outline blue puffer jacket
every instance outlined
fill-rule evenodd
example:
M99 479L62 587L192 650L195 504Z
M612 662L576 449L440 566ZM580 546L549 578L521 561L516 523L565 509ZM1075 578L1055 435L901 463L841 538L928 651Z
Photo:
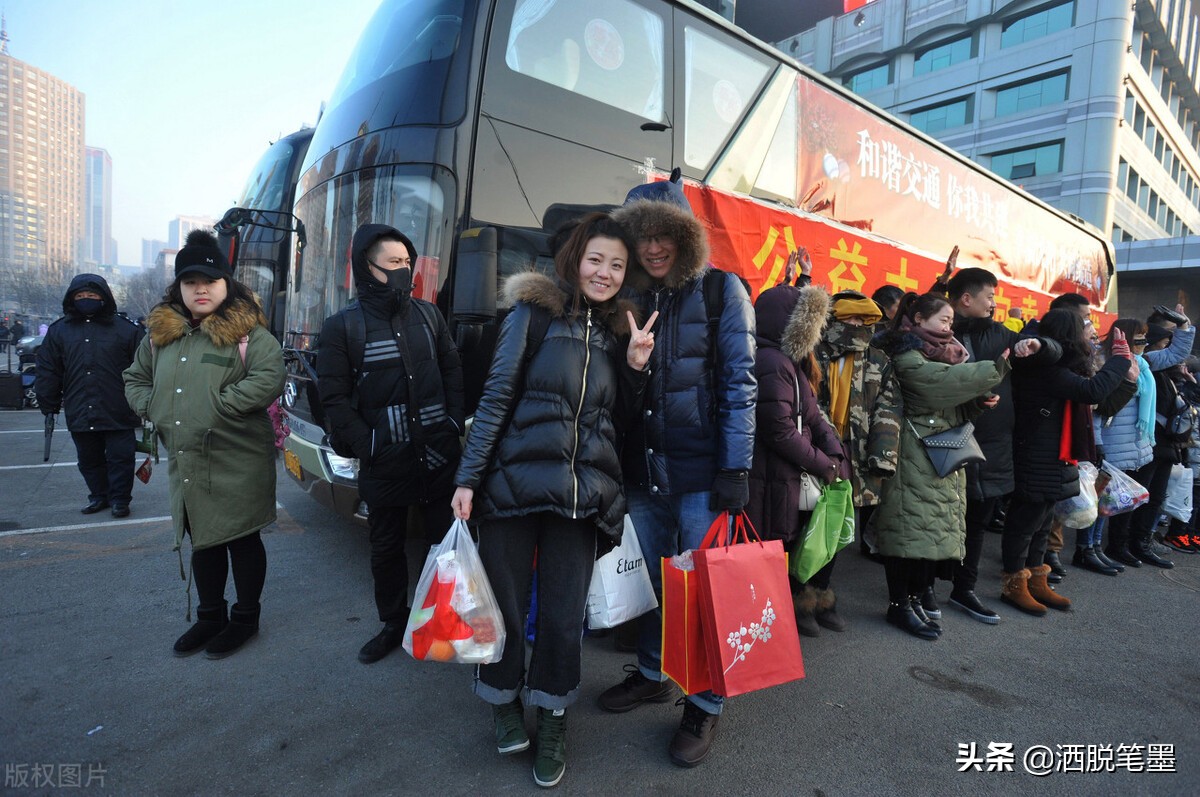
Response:
M671 270L661 282L654 281L638 266L631 267L629 277L647 319L656 309L660 315L654 326L655 346L650 362L651 375L640 418L626 439L622 461L626 484L662 495L709 491L719 470L749 471L753 458L757 388L755 373L755 315L746 290L733 274L725 277L723 310L716 333L714 367L710 370L710 337L702 284L707 265L707 244L703 227L690 211L669 202L640 200L625 206L613 214L635 240L661 234L670 236L677 244L677 256Z
M1110 419L1105 419L1101 424L1101 433L1096 442L1103 447L1105 460L1125 471L1130 472L1145 466L1153 457L1153 448L1149 440L1141 438L1136 428L1140 402L1144 399L1138 394ZM1146 352L1142 355L1155 372L1169 368L1183 361L1190 354L1195 336L1195 327L1190 326L1184 330L1175 330L1171 343L1166 349Z

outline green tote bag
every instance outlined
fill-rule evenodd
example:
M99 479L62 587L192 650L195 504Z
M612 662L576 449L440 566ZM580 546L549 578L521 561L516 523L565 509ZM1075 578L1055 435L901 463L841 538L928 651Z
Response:
M852 486L850 480L841 479L823 487L821 495L802 534L796 541L789 559L789 574L801 582L806 582L834 558L835 553L853 542L855 534L855 522Z

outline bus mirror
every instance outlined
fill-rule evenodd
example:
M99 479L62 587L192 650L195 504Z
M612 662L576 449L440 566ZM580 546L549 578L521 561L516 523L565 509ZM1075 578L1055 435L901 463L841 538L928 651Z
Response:
M496 318L497 310L498 235L495 227L483 227L465 231L460 237L455 269L452 313L457 323L486 323Z

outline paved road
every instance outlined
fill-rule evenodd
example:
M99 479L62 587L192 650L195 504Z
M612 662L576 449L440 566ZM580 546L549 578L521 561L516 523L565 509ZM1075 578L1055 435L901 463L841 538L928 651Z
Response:
M269 566L260 636L224 662L171 657L170 645L186 627L184 590L167 520L165 464L148 485L137 484L131 519L90 521L77 513L86 496L74 459L68 434L55 434L52 467L41 467L41 417L35 412L0 412L0 741L5 794L78 793L75 781L115 794L527 794L535 792L527 755L501 759L492 746L489 710L470 694L470 669L415 662L400 652L369 668L354 659L358 648L375 630L365 535L311 502L280 470L279 521L265 536ZM758 795L1200 794L1200 664L1196 661L1200 611L1200 556L1178 556L1174 571L1140 569L1113 579L1073 570L1061 591L1076 601L1076 610L1036 620L1007 610L995 628L947 611L944 639L927 644L885 625L882 570L851 552L840 557L835 581L851 630L804 641L806 680L730 700L711 759L696 770L678 770L665 755L680 710L664 704L613 717L594 708L595 695L618 679L629 656L615 652L609 639L586 640L583 698L570 714L568 770L560 791L571 794ZM1080 768L1087 750L1140 744L1116 773L1059 772L1037 778L1022 770L1023 753L1033 745L1079 745ZM973 743L984 759L989 743L1012 743L1016 772L958 772L959 745ZM1147 757L1148 745L1172 745L1174 773L1129 773L1124 765ZM985 598L998 595L998 537L990 537L983 567Z

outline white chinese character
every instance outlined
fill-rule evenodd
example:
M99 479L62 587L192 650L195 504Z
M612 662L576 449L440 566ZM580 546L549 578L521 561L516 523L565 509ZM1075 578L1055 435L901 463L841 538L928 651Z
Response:
M1111 744L1099 745L1088 744L1086 752L1086 759L1085 772L1111 772L1115 771L1113 746Z
M5 763L5 788L29 788L29 768L28 764Z
M948 202L947 211L949 215L955 218L960 217L963 212L963 196L962 187L958 182L953 174L948 174L947 189L947 200Z
M880 172L880 179L888 190L898 192L900 187L902 156L898 147L889 140L882 143L882 150Z
M1143 749L1143 745L1139 744L1119 744L1116 751L1116 767L1120 769L1125 769L1131 772L1140 772L1144 771L1145 765Z
M983 771L984 758L978 754L978 745L974 742L969 743L958 743L958 755L955 762L959 765L958 772L963 772L973 769L976 771Z
M81 773L82 765L79 763L64 763L59 765L59 788L66 788L77 787L81 786Z
M983 193L980 198L981 202L980 211L980 221L984 230L988 232L994 232L994 223L992 199L990 194Z
M55 787L55 782L54 777L56 770L55 764L45 763L34 763L31 769L31 787L35 788L42 787Z
M1015 756L1013 743L1002 743L990 742L988 746L987 759L987 772L994 772L1004 771L1009 772L1014 771Z
M879 145L871 139L869 131L864 129L858 132L859 153L856 164L860 167L860 176L865 177L878 178L880 173L879 160Z
M1009 219L1009 206L1007 201L1001 201L993 204L992 209L994 227L997 237L1002 239L1008 237Z
M911 154L904 159L903 175L907 182L906 188L902 191L902 195L912 195L919 201L924 201L924 182L925 174Z
M102 789L104 785L104 777L107 771L101 763L89 763L88 768L88 777L85 786L91 787L94 780Z
M923 181L925 190L925 200L929 206L935 209L941 209L940 172L940 168L923 162L920 164L925 173Z
M1064 745L1057 745L1059 752L1059 772L1085 772L1085 749L1084 745L1078 744L1066 744Z
M979 193L975 187L969 185L965 187L963 203L963 214L964 218L967 222L977 226L979 225Z
M1149 744L1147 747L1146 766L1146 772L1176 772L1174 744Z

